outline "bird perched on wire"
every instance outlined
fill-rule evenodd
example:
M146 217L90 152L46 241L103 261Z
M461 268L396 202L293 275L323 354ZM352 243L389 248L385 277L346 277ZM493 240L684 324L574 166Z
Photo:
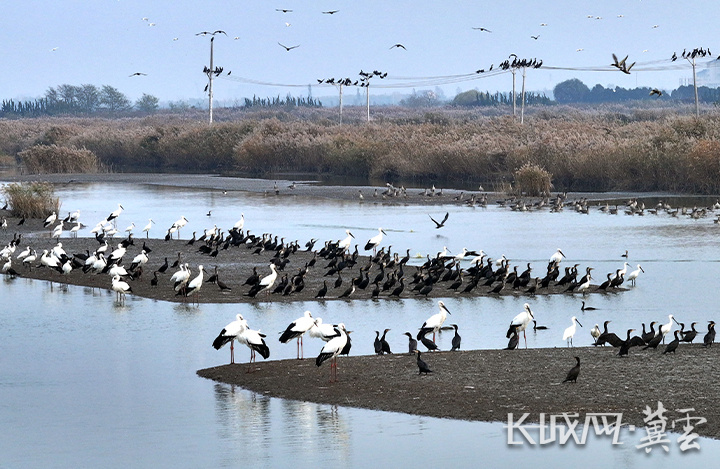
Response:
M575 383L577 382L577 378L579 374L580 370L580 359L579 357L575 357L576 361L576 365L570 369L566 377L563 381L563 383L566 382L571 381Z

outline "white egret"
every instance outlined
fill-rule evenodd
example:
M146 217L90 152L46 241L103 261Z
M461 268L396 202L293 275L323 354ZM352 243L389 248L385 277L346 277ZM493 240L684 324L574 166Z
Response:
M582 325L574 315L571 319L571 326L565 329L563 336L563 340L567 341L568 346L573 346L573 338L576 332L576 324L582 326Z

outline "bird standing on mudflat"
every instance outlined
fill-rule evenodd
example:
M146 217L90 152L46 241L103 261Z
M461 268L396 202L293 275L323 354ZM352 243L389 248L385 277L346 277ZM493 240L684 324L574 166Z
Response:
M580 358L578 357L574 357L576 360L576 365L569 370L566 377L563 381L563 383L566 382L571 381L575 383L577 382L577 377L579 376L580 368Z

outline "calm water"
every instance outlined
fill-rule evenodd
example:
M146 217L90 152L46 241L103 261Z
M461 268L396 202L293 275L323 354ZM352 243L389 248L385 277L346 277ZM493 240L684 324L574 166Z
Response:
M406 350L405 330L413 331L438 308L435 300L238 305L203 305L192 307L130 297L124 306L117 305L112 294L77 287L57 288L40 281L2 279L0 289L5 306L0 314L0 467L232 467L242 465L316 467L333 463L352 467L367 466L367 458L395 466L413 461L439 465L475 466L491 451L502 459L498 466L515 466L530 459L544 468L583 458L585 467L600 467L611 461L623 467L645 461L648 456L634 447L640 435L626 437L624 447L614 449L606 439L594 440L584 447L508 448L502 424L471 423L278 400L196 377L195 370L228 362L229 350L216 351L209 345L222 327L240 311L253 327L268 333L272 359L294 357L295 344L280 345L274 337L307 308L327 322L345 322L354 332L353 353L371 354L374 330L390 328L389 340L394 350ZM703 220L565 213L514 213L498 208L478 209L450 206L428 208L272 197L242 193L145 186L90 185L57 189L65 212L80 209L82 222L92 226L122 203L125 208L118 225L121 229L133 222L141 229L151 216L157 223L151 234L159 238L170 224L184 214L190 221L181 236L186 238L214 225L228 229L244 212L247 228L255 233L272 232L303 243L311 238L340 239L351 228L361 246L381 225L388 233L384 244L422 256L443 250L482 249L493 257L506 256L521 266L530 261L540 276L550 255L560 246L571 262L594 266L598 278L622 265L620 254L630 251L631 269L639 262L646 271L632 290L620 295L588 295L586 301L600 310L582 314L579 297L445 299L467 349L504 347L506 326L527 300L548 331L528 334L528 347L562 347L562 332L575 314L585 326L576 335L575 345L591 344L589 328L609 318L616 333L654 320L665 322L670 312L683 322L718 320L710 283L720 274L720 251L716 239L719 227L709 218ZM669 455L651 453L649 461L660 468L719 456L718 442L702 439L700 453L682 455L674 444ZM427 215L440 216L447 210L451 215L445 228L436 231ZM307 340L306 356L314 356L323 344ZM439 335L439 346L447 350L452 334ZM239 360L248 360L246 349L238 348ZM47 241L33 241L33 247L53 244ZM419 448L433 448L419 456Z

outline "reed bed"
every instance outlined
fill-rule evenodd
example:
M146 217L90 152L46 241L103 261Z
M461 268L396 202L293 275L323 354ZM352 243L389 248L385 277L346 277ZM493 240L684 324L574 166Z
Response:
M12 217L21 218L39 218L43 219L53 211L59 214L60 204L59 198L55 197L53 187L50 183L40 182L30 182L28 183L12 183L2 186L2 193L10 211Z
M21 158L27 166L33 151L61 155L61 149L68 149L67 157L86 151L97 157L97 167L113 171L141 171L145 170L223 172L265 176L280 172L343 175L371 179L431 181L447 185L459 182L516 188L521 168L532 168L536 174L551 175L552 190L604 191L619 190L720 194L720 114L715 108L705 108L700 118L686 114L687 109L650 107L629 108L615 105L587 108L563 106L533 107L527 111L524 124L496 109L489 111L438 108L433 110L379 109L373 112L371 123L363 122L364 109L348 108L343 115L343 124L339 124L336 109L271 110L244 111L227 109L217 113L219 121L211 126L199 120L201 115L180 116L160 115L139 119L29 119L0 122L0 153ZM53 162L41 171L88 170Z

